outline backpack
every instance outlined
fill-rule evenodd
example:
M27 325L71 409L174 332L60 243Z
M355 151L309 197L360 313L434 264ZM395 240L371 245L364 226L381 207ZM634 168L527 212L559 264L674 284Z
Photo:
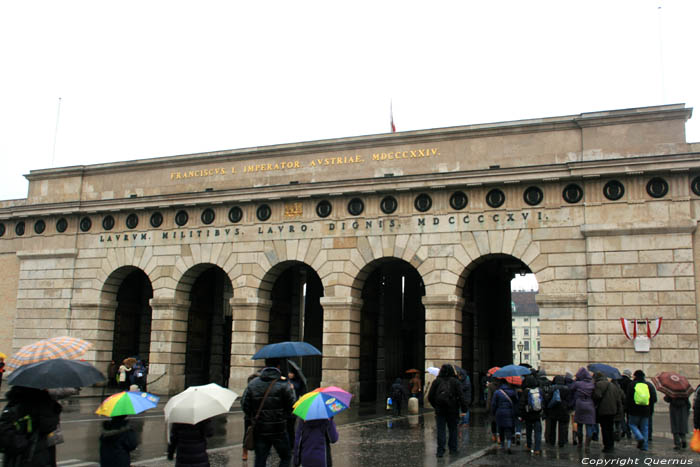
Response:
M437 408L449 408L453 400L450 385L448 380L441 382L437 390L436 399L435 397Z
M392 401L401 401L403 398L403 391L398 387L397 387L392 390L392 394L391 395Z
M634 389L634 404L642 406L648 406L650 402L650 393L649 388L647 384L643 382L636 382Z
M531 412L538 412L542 410L542 396L541 392L539 388L530 388L528 390L526 411Z
M29 450L32 442L32 419L28 414L21 417L19 405L13 405L5 408L0 416L0 452L4 453L9 456L16 456Z
M561 397L559 388L556 388L552 394L551 398L547 406L547 408L551 409L560 407L561 405Z

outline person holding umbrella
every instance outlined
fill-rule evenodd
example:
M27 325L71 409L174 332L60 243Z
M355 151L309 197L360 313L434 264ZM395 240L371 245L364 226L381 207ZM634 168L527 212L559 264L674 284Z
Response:
M663 372L655 377L651 378L653 383L659 391L664 394L664 401L669 403L670 409L669 413L674 442L674 449L679 450L687 447L686 436L688 432L688 424L689 414L691 406L688 398L693 392L692 386L684 376L674 372Z

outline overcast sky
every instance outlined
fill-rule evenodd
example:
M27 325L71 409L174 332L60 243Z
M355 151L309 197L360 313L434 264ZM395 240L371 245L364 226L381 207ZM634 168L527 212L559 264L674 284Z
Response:
M0 199L26 198L27 182L23 175L35 169L127 160L388 132L390 99L398 131L574 114L584 112L673 103L696 107L700 101L700 70L698 28L700 1L503 1L415 2L406 1L234 2L24 0L0 2L0 159ZM687 123L687 141L700 141L700 115Z

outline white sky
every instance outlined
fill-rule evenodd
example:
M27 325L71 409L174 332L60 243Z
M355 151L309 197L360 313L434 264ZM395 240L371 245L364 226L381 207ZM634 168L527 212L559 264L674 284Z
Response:
M389 101L393 99L394 119L399 131L562 115L593 111L683 102L690 107L700 107L699 39L700 1L662 0L417 2L407 1L237 2L24 0L0 2L0 195L0 199L26 198L27 183L22 175L34 169L127 160L387 132L389 128ZM699 109L687 125L687 141L700 142ZM59 96L62 101L55 150L54 143Z

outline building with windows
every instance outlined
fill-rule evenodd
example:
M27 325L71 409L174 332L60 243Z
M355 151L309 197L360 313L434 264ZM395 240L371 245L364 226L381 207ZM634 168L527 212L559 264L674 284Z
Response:
M512 336L513 362L517 364L524 363L530 364L534 368L540 368L540 354L541 348L540 341L539 318L539 309L536 302L536 291L512 291Z
M535 273L538 285L539 361L551 374L595 362L642 369L648 374L674 369L698 381L698 273L700 269L700 144L685 142L685 123L693 111L679 104L367 136L82 166L31 170L27 198L0 202L0 350L6 353L46 336L73 335L94 343L86 358L105 371L110 360L138 354L150 362L149 389L161 393L175 393L190 385L214 381L241 392L249 375L263 364L250 357L266 343L301 339L321 349L323 356L304 358L300 363L312 385L341 385L366 402L384 399L388 383L408 370L455 362L475 375L514 360L511 281L516 274ZM623 334L620 317L644 324L661 316L664 324L645 352ZM535 355L533 327L525 327L530 361Z

